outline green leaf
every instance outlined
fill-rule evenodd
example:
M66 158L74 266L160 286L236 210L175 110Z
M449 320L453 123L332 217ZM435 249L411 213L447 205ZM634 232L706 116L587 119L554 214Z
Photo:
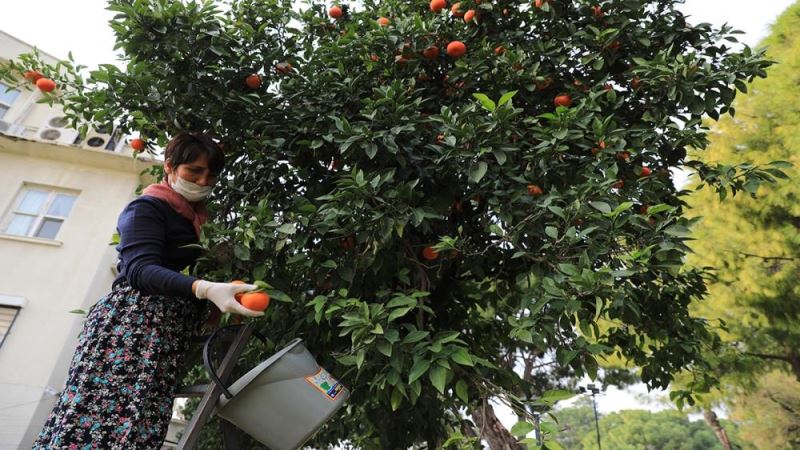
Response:
M483 177L486 173L488 168L488 163L482 161L472 168L470 172L469 177L470 182L474 183L478 183Z
M403 399L403 395L401 391L396 387L395 387L392 392L391 399L391 407L393 411L395 411L399 408L402 403Z
M546 228L545 226L545 234L550 237L554 239L558 239L558 229L555 227L551 226L547 226Z
M502 106L511 100L512 98L518 91L514 90L516 91L510 91L502 95L498 102L498 106Z
M468 387L465 381L460 379L456 384L455 389L456 394L465 404L469 402Z
M428 331L415 330L410 333L403 339L403 343L410 344L418 342L424 339L429 335Z
M539 400L549 403L554 403L559 401L568 399L573 397L578 394L571 391L559 389L545 391Z
M518 437L524 437L535 429L534 425L526 421L520 421L513 425L510 431L513 436Z
M474 363L468 351L464 347L460 347L451 355L450 359L459 364L465 366L473 366Z
M484 109L488 110L490 112L494 112L496 108L496 104L489 97L484 94L480 93L473 93L473 97L480 101Z
M379 340L376 345L380 353L381 353L388 357L391 357L393 348L392 344L384 340Z
M597 210L603 213L609 213L611 212L611 208L609 204L605 202L599 201L590 201L589 204L591 206Z
M415 362L410 371L409 376L408 384L410 384L421 377L428 370L430 366L430 360L420 358Z
M430 369L429 374L429 378L433 386L442 394L444 394L448 370L445 368L437 364Z
M292 223L286 223L277 228L277 231L284 234L295 234L297 230L296 225Z

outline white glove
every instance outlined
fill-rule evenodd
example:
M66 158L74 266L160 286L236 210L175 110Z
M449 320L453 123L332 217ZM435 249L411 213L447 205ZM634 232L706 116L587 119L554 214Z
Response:
M236 301L235 296L236 293L249 291L257 289L257 286L249 284L217 283L199 280L195 290L195 294L198 299L207 299L216 305L219 310L224 313L230 312L251 317L259 317L264 315L264 312L251 310L246 308Z

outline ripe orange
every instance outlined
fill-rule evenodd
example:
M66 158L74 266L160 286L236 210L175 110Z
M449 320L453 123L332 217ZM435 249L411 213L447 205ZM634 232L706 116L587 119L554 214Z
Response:
M456 2L458 3L454 3L451 7L451 14L457 17L460 17L464 15L464 13L460 11L461 2Z
M352 236L349 236L342 238L340 242L340 245L343 249L348 250L353 249L355 246L355 238Z
M336 5L331 7L328 12L328 15L332 18L336 19L340 18L343 14L343 12L340 6Z
M506 50L503 46L499 46L494 49L495 54L498 55L498 56L504 54Z
M604 13L599 5L595 5L597 6L593 6L592 9L594 17L599 19L603 17L604 15Z
M464 14L464 21L467 22L467 23L472 21L476 16L476 11L471 9Z
M248 292L241 296L240 302L245 308L256 311L263 311L267 309L270 302L270 298L268 294L264 292Z
M621 151L623 152L617 152L617 158L622 161L628 161L628 160L630 157L630 152L626 151Z
M432 246L428 246L423 249L423 250L422 254L424 259L431 261L436 259L439 257L439 253Z
M282 62L277 64L276 64L275 68L278 73L283 74L285 75L290 73L292 69L293 68L291 64L287 62Z
M440 52L438 47L434 45L427 48L423 51L423 56L427 59L431 60L435 59L439 57Z
M556 106L560 106L569 107L572 105L572 101L571 97L567 94L563 94L556 96L554 99L554 105Z
M527 187L528 194L535 197L541 196L543 194L543 190L537 185L533 184L529 184Z
M446 52L450 56L456 58L463 56L466 52L466 47L464 43L460 41L451 41L447 46Z
M386 26L390 24L390 20L388 18L384 17L379 17L381 18L377 19L377 23L382 26Z
M537 8L541 8L545 3L551 4L551 0L535 0L534 6Z
M245 80L245 83L248 88L252 89L256 89L260 87L262 83L261 77L259 75L255 74L250 74L252 75L247 76Z
M135 138L130 141L130 145L132 149L138 152L140 152L144 150L146 146L146 142L143 139L139 138Z
M644 165L641 169L640 177L646 177L650 175L651 175L652 171L651 169L645 166Z
M378 62L380 60L379 56L375 54L371 54L370 57L371 61L376 62Z
M446 7L446 0L431 0L430 5L430 10L435 13L438 13Z
M25 71L23 75L25 79L29 80L29 81L34 83L38 81L39 79L43 78L43 74L41 74L41 72L34 70L27 70L29 71Z
M36 81L36 85L41 91L46 92L52 92L56 87L56 83L52 80L48 78L41 78Z

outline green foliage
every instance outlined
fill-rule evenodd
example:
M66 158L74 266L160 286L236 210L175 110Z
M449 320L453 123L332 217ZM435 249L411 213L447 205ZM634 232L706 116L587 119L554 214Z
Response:
M691 197L692 214L704 216L692 235L697 239L691 246L695 252L689 260L693 265L715 267L713 282L709 287L709 301L694 305L700 315L719 319L726 348L709 355L709 360L717 373L725 375L726 394L758 389L760 375L775 369L787 371L800 381L800 290L796 277L800 269L800 209L796 200L800 194L797 183L783 183L768 187L745 186L746 190L759 197L741 197L724 204L717 203L709 191ZM721 120L716 128L711 146L700 156L703 160L729 164L733 161L745 161L751 165L777 160L788 161L777 164L791 177L797 177L800 152L800 115L786 106L800 101L800 89L795 81L800 64L800 43L787 37L800 23L800 4L794 4L779 18L765 42L770 57L780 63L769 70L769 79L756 81L747 86L747 94L736 100L736 117ZM761 424L766 428L771 421L764 420Z
M751 391L745 391L736 396L731 409L731 417L740 424L740 434L743 440L754 443L758 449L786 450L800 448L800 382L784 373L777 371L773 371L760 378L759 386Z
M647 450L651 449L668 450L719 450L723 448L711 429L702 420L690 421L685 414L674 411L662 411L654 413L641 410L624 410L604 416L599 420L602 448L606 450ZM582 436L581 447L572 447L586 450L597 450L596 432L592 430ZM752 447L742 445L735 435L730 435L736 428L728 421L726 426L734 448L747 449Z
M689 303L704 296L706 271L683 266L692 220L683 216L685 194L673 185L670 169L688 167L720 195L752 189L781 175L771 167L709 164L685 159L687 147L704 148L708 139L700 118L728 113L736 91L764 73L770 62L747 47L737 53L719 42L732 30L689 24L671 1L607 0L599 18L588 0L549 3L539 10L526 1L461 2L479 12L476 23L429 11L427 2L367 1L335 21L325 16L326 5L314 4L295 12L289 0L205 2L111 0L108 7L117 13L111 24L127 66L123 70L103 65L88 78L47 69L60 82L59 98L77 122L105 123L115 120L159 146L180 129L211 131L225 146L229 168L213 195L213 222L205 227L202 245L208 252L196 271L209 279L266 279L278 300L262 320L264 331L279 344L300 335L322 364L354 391L348 406L313 442L320 447L346 439L357 448L404 448L425 443L433 449L451 438L468 447L470 424L460 408L476 411L491 397L502 399L528 420L553 406L569 378L598 375L598 360L613 356L633 362L650 387L666 387L678 370L708 366L702 352L716 340L704 320L690 316ZM468 53L457 59L444 54L449 41L464 41ZM32 59L23 58L0 71L5 78L19 74ZM249 89L243 80L258 73L264 85ZM553 106L558 94L569 94L572 106ZM435 59L421 56L432 45L442 50ZM439 252L432 260L421 255L429 245ZM392 19L388 27L376 24L378 15ZM527 367L524 381L515 370L518 364ZM539 424L549 439L554 425ZM264 355L250 352L250 363Z

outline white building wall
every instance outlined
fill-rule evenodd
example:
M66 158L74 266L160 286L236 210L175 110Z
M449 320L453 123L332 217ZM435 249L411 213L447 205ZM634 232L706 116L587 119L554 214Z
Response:
M35 90L22 89L2 121L13 124L15 130L0 134L0 304L21 306L14 323L0 347L0 450L29 449L62 389L83 321L81 316L68 312L75 309L86 310L110 290L116 253L110 242L115 231L117 217L125 205L134 198L137 186L153 182L141 171L159 162L133 158L129 147L123 146L110 151L101 148L91 149L83 145L69 145L69 138L59 142L38 140L38 133L51 117L61 115L61 108L35 103L43 94ZM2 233L2 226L20 191L27 185L36 185L72 191L78 194L72 210L54 239L25 238ZM0 64L22 53L30 52L32 47L0 31ZM50 64L57 60L50 55L40 54Z

